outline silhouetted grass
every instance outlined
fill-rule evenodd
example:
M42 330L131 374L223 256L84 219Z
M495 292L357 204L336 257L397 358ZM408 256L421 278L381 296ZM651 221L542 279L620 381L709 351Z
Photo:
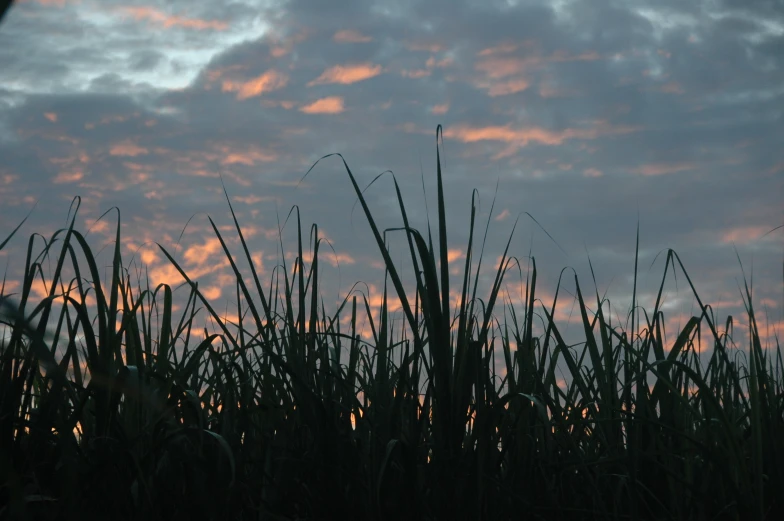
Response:
M74 224L55 233L35 258L30 237L20 295L0 294L5 331L0 351L0 518L85 519L600 519L755 520L784 518L784 399L781 348L762 349L749 288L745 286L750 345L740 350L731 342L732 317L720 333L675 252L669 250L662 282L651 314L638 308L636 271L629 331L609 324L597 291L594 311L574 278L585 341L568 347L553 319L561 283L549 308L536 298L537 268L532 257L521 321L510 305L512 324L494 327L493 313L504 275L511 265L507 246L487 300L476 298L481 254L472 278L475 207L473 203L459 309L450 309L445 208L438 156L438 258L428 229L428 240L410 226L396 180L395 186L414 269L417 290L412 304L354 176L343 161L387 267L380 322L375 324L367 299L362 300L373 334L373 345L362 342L357 329L358 298L345 299L332 317L319 307L319 227L313 226L313 258L307 275L298 219L298 255L293 273L283 262L284 288L274 278L265 292L235 216L234 221L253 282L248 288L215 223L209 219L236 276L237 324L222 319L169 252L159 247L191 287L182 316L174 318L171 287L134 284L120 257L119 210L110 284L104 287L91 249ZM666 351L660 303L667 273L678 268L684 274L700 307ZM387 277L402 304L406 325L395 341L387 308ZM47 299L31 302L31 288L60 243ZM197 305L205 308L219 331L196 333ZM698 356L700 333L707 328L713 340L707 364ZM558 385L556 365L566 367L566 386ZM496 344L506 370L495 373ZM350 331L341 330L340 317L351 313ZM66 263L76 272L73 280L62 280ZM543 320L544 334L534 335L534 318Z

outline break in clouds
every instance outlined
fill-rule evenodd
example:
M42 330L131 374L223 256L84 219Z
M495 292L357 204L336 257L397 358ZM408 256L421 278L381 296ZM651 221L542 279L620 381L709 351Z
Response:
M342 162L336 156L324 160L299 184L311 165L326 153L341 152L363 190L380 173L390 169L399 183L413 225L426 232L428 214L436 231L436 125L443 124L442 158L454 299L458 299L468 238L472 190L477 189L476 264L486 224L490 220L478 295L486 300L500 256L519 216L509 252L521 262L507 273L504 301L518 307L531 253L536 258L541 298L548 309L564 267L556 320L578 319L572 296L576 271L584 295L608 296L615 318L624 323L631 299L636 231L640 227L639 297L644 308L652 309L669 247L680 256L704 303L712 303L721 324L729 313L743 322L743 270L754 288L754 303L772 328L783 326L782 231L783 211L784 10L778 1L612 2L305 1L267 2L30 0L14 3L0 27L0 235L3 240L36 204L28 222L0 254L8 294L19 290L29 235L64 228L73 196L82 196L77 222L104 264L109 266L118 213L102 214L114 206L120 208L123 261L147 266L151 284L183 282L154 243L171 252L220 310L236 301L232 273L206 216L212 216L238 260L242 257L221 184L222 178L266 288L281 260L277 222L283 227L283 246L289 272L296 253L297 206L306 243L313 222L332 247L321 246L325 303L339 302L356 282L377 309L384 285L381 257ZM385 173L364 193L381 229L403 226L391 175ZM674 328L699 312L679 268L666 284L666 311ZM390 247L408 285L413 282L407 244L401 232L388 233ZM772 340L773 328L760 334ZM524 211L534 217L556 243Z

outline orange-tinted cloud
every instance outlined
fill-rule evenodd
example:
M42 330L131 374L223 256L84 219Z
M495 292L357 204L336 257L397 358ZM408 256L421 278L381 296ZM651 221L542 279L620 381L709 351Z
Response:
M208 238L201 244L196 244L191 246L185 250L184 257L185 261L190 264L201 265L206 264L208 261L216 259L216 254L218 255L222 254L222 249L220 241L216 236L212 238Z
M120 123L125 122L129 120L129 115L117 114L116 115L112 115L104 117L100 120L100 124L116 123ZM138 113L134 113L133 116L138 118Z
M53 123L58 121L58 116L56 113L52 112L46 112L48 113L44 113L44 117L48 120Z
M350 84L369 79L382 73L382 67L379 65L373 65L368 63L343 66L339 65L330 68L326 70L317 78L306 85L311 86L319 84L330 84L334 83L343 84Z
M136 20L147 20L155 24L160 25L166 28L175 27L180 27L198 30L225 30L229 27L226 22L215 20L205 20L194 18L190 18L174 15L170 15L162 11L152 7L136 6L125 6L119 8L120 11L129 15Z
M149 270L150 282L156 286L159 284L166 284L172 287L175 287L184 282L185 280L178 271L175 266L167 262L166 262L158 266L152 267ZM191 272L187 272L190 278L194 273ZM167 248L170 254L172 253L171 249Z
M271 44L270 55L274 58L280 58L290 53L293 49L295 45L304 41L309 37L310 30L304 29L292 36L285 38L276 37L275 35L271 36Z
M146 165L130 162L123 162L123 166L129 170L129 179L134 183L142 183L149 180L154 169L151 165Z
M513 52L518 49L518 44L508 43L503 43L493 47L487 48L482 50L477 53L478 56L486 56L505 53L509 53Z
M141 248L141 251L139 255L143 263L147 265L154 264L158 262L158 250L151 247L151 246L146 245Z
M340 265L355 264L356 260L348 253L340 253L334 254L330 251L329 253L325 254L319 254L319 262L328 262L331 266L336 267Z
M241 175L231 171L232 170L225 170L223 174L241 186L248 188L252 186L252 182Z
M281 107L287 110L291 109L297 104L293 101L287 100L263 100L261 102L262 106L272 108L277 107Z
M59 173L55 178L53 182L57 184L70 183L80 181L84 177L84 173L79 170L73 170L71 171L64 171Z
M433 106L430 111L433 114L438 115L445 114L449 109L449 103L444 103L446 104L437 105Z
M149 153L148 149L139 146L126 139L125 141L119 143L112 146L110 150L110 155L115 156L129 156L134 157L140 155L146 155Z
M210 70L206 73L208 82L215 82L229 73L242 71L247 69L247 65L241 64L233 64L228 66L214 69Z
M745 226L743 227L736 227L724 231L721 238L721 242L727 244L747 244L755 241L760 238L772 228L768 226ZM767 236L773 239L773 234Z
M696 169L696 165L689 163L672 163L668 164L664 163L652 163L650 164L645 164L630 170L630 172L647 176L651 176L669 174Z
M537 63L539 61L534 58L519 58L505 57L503 58L495 57L479 60L475 65L475 69L483 73L487 78L494 79L504 78L522 73L526 65Z
M519 146L526 146L530 141L546 145L559 145L569 139L595 139L601 135L627 133L638 130L634 127L618 126L614 127L599 121L593 128L570 128L560 131L552 131L538 127L513 128L508 125L502 126L473 127L466 125L458 125L444 130L444 137L454 138L465 143L483 141L496 141L510 143Z
M250 147L243 150L236 149L226 146L219 148L223 157L220 163L224 165L241 164L249 166L253 166L259 163L274 162L278 156L273 152L263 150L257 147Z
M600 177L604 175L602 171L598 169L594 168L588 168L583 171L583 175L586 177Z
M771 175L777 174L778 173L784 171L784 161L781 161L771 166L766 172L766 174Z
M383 289L378 288L376 285L368 283L369 293L367 300L370 306L374 321L380 322L380 315L379 311L383 302ZM402 304L396 293L387 291L387 300L388 312L391 313L402 310ZM409 302L413 301L409 295Z
M333 40L339 43L366 43L372 41L372 37L364 35L358 31L352 30L340 30L333 35Z
M495 161L509 157L511 157L515 155L519 148L517 144L512 143L501 150L492 156L491 157L492 160ZM538 170L534 170L534 176L538 177L537 172L541 172Z
M247 196L237 196L233 197L233 199L247 205L252 205L256 204L265 200L265 198L251 194Z
M5 173L1 175L0 176L0 182L4 185L10 185L18 181L19 177L18 175L14 174L9 174Z
M237 92L237 100L243 100L282 88L286 86L289 78L286 74L278 72L274 70L269 70L259 76L245 82L239 81L224 80L222 84L222 92Z
M508 209L504 209L501 213L494 217L495 222L496 221L502 221L508 218L511 214L509 210Z
M525 91L529 86L529 81L520 76L528 65L538 63L536 58L490 57L476 63L474 68L482 74L473 82L476 87L486 90L491 97L507 95Z
M61 157L50 157L49 162L56 166L58 173L52 181L57 184L70 183L78 182L84 178L84 167L90 163L91 159L89 155L83 151L75 151L72 155Z
M85 219L89 232L92 233L104 235L109 235L111 231L109 222L105 219L103 220L92 222L87 219Z
M529 81L521 76L532 69L549 62L586 61L599 59L600 55L594 51L589 51L579 55L570 55L564 51L556 51L549 56L542 56L533 54L522 57L512 56L498 56L515 51L518 47L513 44L503 44L498 46L485 49L476 54L481 57L474 65L475 70L481 73L481 77L475 79L474 84L479 88L487 90L490 96L499 96L512 94L526 90L529 85ZM558 91L544 84L540 89L540 96L545 97L554 97L569 93L563 91Z
M222 294L222 288L219 286L209 286L200 290L205 299L209 301L213 301L219 299Z
M51 282L42 280L41 278L36 277L33 281L30 286L30 292L34 297L36 301L41 300L49 296L49 291L51 286Z
M443 58L442 60L437 60L431 56L426 62L426 66L429 68L443 68L447 67L453 63L453 59L450 57Z
M299 111L310 114L336 114L344 111L344 101L342 97L336 96L322 98L300 108Z
M447 254L447 262L451 264L454 261L464 256L462 249L458 248L453 248L455 249L448 249Z
M657 90L660 92L672 94L682 94L684 91L683 87L678 83L674 81L669 82L664 84L660 86Z
M453 63L453 59L449 57L437 61L432 55L425 63L426 69L418 69L402 70L401 75L405 77L416 79L429 76L431 75L434 68L443 68L447 67Z
M521 79L512 80L494 83L480 83L478 86L487 90L489 96L494 97L508 95L521 92L527 89L529 85L528 81Z

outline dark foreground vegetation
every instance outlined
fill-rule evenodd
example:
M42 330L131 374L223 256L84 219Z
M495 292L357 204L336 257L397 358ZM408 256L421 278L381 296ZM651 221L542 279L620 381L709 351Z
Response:
M661 287L652 311L641 310L634 297L624 330L605 314L606 300L585 294L574 276L576 308L580 314L585 340L567 346L553 317L556 304L537 300L537 269L531 257L523 313L503 309L509 326L493 319L504 273L519 266L505 254L488 298L477 298L478 265L473 267L474 204L459 309L450 309L444 200L439 157L437 246L411 228L398 190L404 228L393 232L406 235L418 287L410 301L352 172L345 166L385 261L388 281L402 302L405 320L395 341L385 296L378 324L371 321L373 344L360 341L357 313L373 317L366 299L347 298L332 317L319 301L319 228L312 227L313 259L306 274L300 228L294 271L283 263L284 283L262 287L236 217L234 223L251 271L243 275L214 224L236 278L238 324L223 320L167 250L160 248L189 283L188 305L175 317L172 288L135 282L121 260L119 222L108 284L83 235L73 225L56 232L37 256L31 236L20 293L0 292L0 436L0 519L285 520L507 519L784 520L784 375L780 346L762 346L748 285L744 289L748 346L733 343L733 318L719 325L699 297L675 252L668 252ZM665 279L676 270L686 278L700 309L670 343L665 340L661 301ZM48 265L56 266L46 285L50 297L31 302L31 289ZM202 328L206 313L215 330ZM712 341L700 346L703 331Z

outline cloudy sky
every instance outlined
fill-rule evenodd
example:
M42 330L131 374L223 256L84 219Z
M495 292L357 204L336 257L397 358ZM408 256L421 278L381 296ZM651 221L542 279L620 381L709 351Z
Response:
M574 269L585 294L595 295L588 259L592 261L599 293L607 294L623 326L630 302L636 228L639 216L641 305L652 309L668 247L677 251L704 301L713 304L722 324L729 313L742 319L740 255L748 279L753 271L755 305L782 331L784 229L764 235L784 222L784 125L784 5L778 0L655 1L602 0L480 1L170 1L27 0L16 2L0 25L0 231L3 239L37 203L29 221L0 254L0 269L7 270L6 293L17 289L29 236L36 231L47 236L65 225L72 197L83 197L77 220L104 264L109 265L117 213L94 221L114 205L121 211L124 261L147 264L152 284L183 282L154 243L169 249L221 311L234 299L233 279L206 215L212 216L240 255L220 180L221 173L263 280L268 284L279 261L278 230L295 204L300 208L304 242L314 221L334 249L321 245L326 307L344 297L355 281L377 306L384 286L379 254L360 206L340 158L326 158L297 186L312 164L325 154L342 152L362 188L387 169L395 173L414 226L426 231L427 209L436 223L436 126L443 124L443 164L453 291L457 294L468 236L472 189L478 192L477 246L490 218L478 295L486 299L497 263L519 215L510 250L525 267L529 250L537 260L541 297L549 307L562 268ZM402 226L391 175L385 174L365 192L380 228ZM667 282L667 309L674 328L697 312L681 272ZM413 279L403 234L393 232L389 243L408 285ZM296 252L296 217L290 218L282 233L289 268ZM508 297L520 311L520 273L515 269L507 274ZM557 316L567 322L573 299L564 292ZM574 294L573 271L565 271L563 289ZM555 239L557 246L524 212L530 213Z

